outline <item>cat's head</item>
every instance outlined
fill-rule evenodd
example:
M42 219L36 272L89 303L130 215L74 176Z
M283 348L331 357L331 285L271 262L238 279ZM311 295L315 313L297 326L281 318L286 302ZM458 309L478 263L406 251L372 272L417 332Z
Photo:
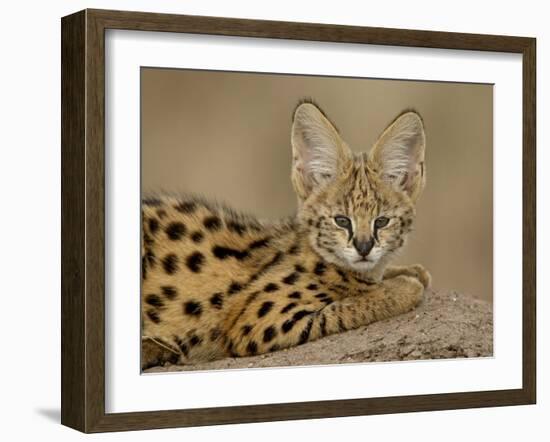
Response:
M411 230L415 214L414 206L425 184L425 134L422 120L418 113L411 111L403 112L385 129L369 152L354 154L342 139L338 131L319 107L310 101L299 104L294 113L292 131L293 162L292 171L292 182L298 198L298 219L306 231L312 247L327 261L359 272L367 272L384 263L404 245L407 235Z

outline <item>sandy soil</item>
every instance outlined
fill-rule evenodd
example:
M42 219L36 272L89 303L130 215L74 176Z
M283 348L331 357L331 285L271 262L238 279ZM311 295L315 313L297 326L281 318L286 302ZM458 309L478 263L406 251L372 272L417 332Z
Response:
M491 305L470 296L451 291L447 292L428 291L422 304L414 311L401 316L309 343L293 348L269 354L242 358L228 358L216 361L188 366L168 365L150 368L145 372L157 372L195 370L230 369L236 368L316 365L361 362L474 357L492 356L493 348L493 318Z

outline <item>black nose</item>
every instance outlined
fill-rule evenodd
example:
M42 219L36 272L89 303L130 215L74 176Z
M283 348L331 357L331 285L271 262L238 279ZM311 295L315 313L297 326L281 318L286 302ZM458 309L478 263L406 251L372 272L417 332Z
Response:
M374 240L375 239L371 238L367 241L362 240L362 241L357 240L357 238L354 238L353 243L354 246L360 255L364 257L368 255L374 245Z

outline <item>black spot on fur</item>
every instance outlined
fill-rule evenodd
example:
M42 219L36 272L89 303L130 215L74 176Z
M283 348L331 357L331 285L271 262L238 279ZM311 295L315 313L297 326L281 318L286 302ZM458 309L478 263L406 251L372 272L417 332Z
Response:
M338 274L341 278L343 282L349 282L349 280L347 276L342 270L338 269L337 268L337 272Z
M332 284L331 286L331 290L338 291L341 293L339 294L343 294L347 296L349 293L349 288L347 285L337 284Z
M216 328L211 329L210 332L210 340L213 342L217 340L221 335L221 331L220 329L215 327Z
M179 263L178 257L174 254L168 254L163 258L162 263L164 270L167 274L171 274L175 273L178 269L179 268L178 261Z
M261 275L265 274L268 270L270 268L276 265L282 260L283 256L282 251L281 253L280 251L275 254L271 260L261 267L261 268L258 273L257 273L253 275L249 278L249 283L250 283L257 280Z
M201 268L204 263L205 259L203 254L199 252L194 252L194 253L188 256L186 262L187 267L193 272L198 274L201 270Z
M186 228L184 224L180 222L172 222L174 223L170 223L166 228L165 231L168 237L172 240L178 240L182 238L185 234L186 232Z
M263 239L257 240L250 243L248 247L251 250L267 247L269 244L270 239L269 238L265 238Z
M189 315L196 316L200 316L202 312L202 307L200 303L195 301L188 301L184 303L184 312Z
M254 274L249 277L247 284L249 284L257 280L261 274L257 273L259 274Z
M273 340L277 333L276 329L272 326L268 326L264 331L263 338L263 342L266 343L271 342L269 341Z
M283 323L281 328L283 332L284 333L288 333L293 327L295 323L296 322L292 319L289 319Z
M288 298L293 299L301 299L301 293L299 291L295 291L288 295Z
M298 272L294 272L283 278L282 282L288 285L292 285L298 280L300 276Z
M143 241L145 244L150 246L151 245L155 242L153 240L148 233L144 233L143 237Z
M259 291L255 291L249 295L248 296L245 301L243 309L241 313L242 316L242 314L248 305L250 305L257 297L260 293Z
M321 276L325 273L326 269L326 265L321 261L319 261L316 265L314 269L314 273L317 275Z
M283 253L279 251L280 252L277 252L269 262L262 270L263 271L272 266L274 266L280 263L283 259Z
M223 306L223 294L221 293L216 293L212 295L209 301L212 306L217 309L221 309Z
M151 321L156 324L161 323L160 318L157 312L153 310L147 310L146 314Z
M157 211L156 209L157 216L161 219L165 217L166 215L166 211L163 209L158 209Z
M189 340L189 343L191 347L197 346L198 345L202 343L202 338L196 335L192 335Z
M278 290L279 288L277 284L273 283L269 283L264 287L264 291L267 292L273 292Z
M274 352L279 350L280 349L279 345L275 344L276 345L271 346L268 351L270 352Z
M311 285L310 283L307 287L308 290L316 290L318 289L318 285L313 283Z
M187 202L182 202L174 207L176 210L182 213L190 214L194 212L196 210L197 206L195 202L189 201Z
M297 321L308 315L312 314L314 312L307 310L300 310L293 315L293 320Z
M156 207L154 206L160 206L162 205L162 201L160 199L156 198L147 198L142 201L144 205Z
M232 282L229 287L228 290L228 294L231 295L237 293L242 290L242 286L240 283L236 282Z
M288 254L293 255L295 255L299 253L299 247L296 243L295 245L291 246L288 251Z
M295 270L300 273L304 273L306 270L302 265L298 264L295 265Z
M325 293L319 293L314 296L317 298L322 299L327 297L329 296Z
M221 221L219 217L215 216L209 216L203 220L203 224L208 230L212 231L216 231L220 229L221 227Z
M234 221L229 221L227 224L228 231L229 230L238 234L241 236L245 234L247 230L246 226L238 222Z
M301 310L293 314L292 318L284 322L281 328L282 328L283 333L287 333L294 327L295 323L304 317L314 313L313 311L305 310Z
M289 311L293 308L297 306L297 303L293 302L292 302L288 304L282 309L281 308L281 313L283 314L288 312Z
M238 356L234 353L233 348L234 345L232 341L229 339L226 345L227 352L228 352L231 357L235 357Z
M161 290L163 294L167 299L172 300L176 298L177 296L177 289L176 291L175 287L169 286L163 286L162 285Z
M148 304L155 307L160 308L164 307L164 303L161 298L158 295L152 294L146 296L145 301Z
M313 318L310 318L310 319L307 324L302 331L300 335L300 338L298 343L299 345L303 344L308 341L310 334L313 322Z
M180 348L184 356L188 356L189 350L187 344L183 343L180 346Z
M244 251L240 251L236 249L220 246L213 246L212 251L215 257L221 260L227 259L229 257L233 257L238 260L242 260L248 257L248 252Z
M174 339L177 345L185 356L189 355L188 354L188 347L179 337L175 336L174 335Z
M320 326L321 336L325 336L327 335L326 324L326 318L324 314L321 314L320 322Z
M203 239L204 238L204 234L203 233L199 231L196 231L192 233L191 237L192 241L196 243L200 243Z
M153 252L149 250L148 250L145 255L147 262L151 268L154 268L156 263L156 258Z
M258 318L260 318L264 316L270 312L274 304L272 301L267 301L263 303L259 309L257 314L258 316Z
M247 346L247 350L248 354L253 355L255 355L256 354L258 349L257 346L256 342L252 341L250 341Z
M157 219L155 218L150 218L148 224L150 233L154 234L158 231L159 225L159 223Z
M252 326L247 324L242 327L242 334L243 336L247 336L251 331L253 327Z

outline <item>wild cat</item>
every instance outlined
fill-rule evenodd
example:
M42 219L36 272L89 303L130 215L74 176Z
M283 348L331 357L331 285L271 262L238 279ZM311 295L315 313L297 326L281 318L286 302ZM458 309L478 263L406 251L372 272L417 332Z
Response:
M324 112L314 102L304 101L294 110L291 138L293 156L291 178L298 202L296 215L291 219L275 222L264 222L198 198L157 197L142 201L142 367L146 368L167 362L185 364L228 357L255 355L295 346L410 311L422 300L424 289L430 285L431 276L422 266L388 267L390 260L404 245L415 218L415 204L425 185L425 134L422 118L414 111L404 111L383 132L369 153L353 154Z

